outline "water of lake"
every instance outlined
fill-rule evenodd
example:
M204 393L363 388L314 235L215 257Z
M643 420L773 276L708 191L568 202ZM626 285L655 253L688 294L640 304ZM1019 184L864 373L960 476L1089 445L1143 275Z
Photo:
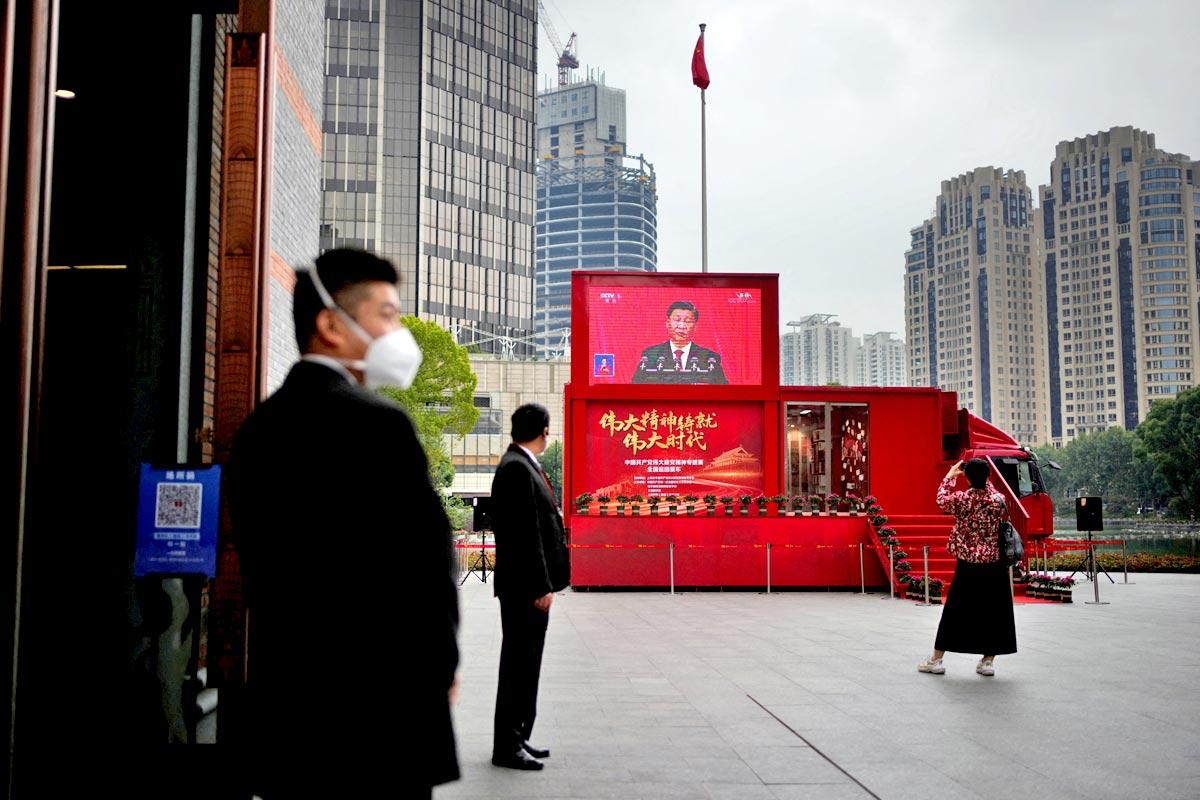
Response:
M1096 539L1125 539L1128 553L1142 552L1147 553L1188 555L1195 556L1200 555L1200 526L1181 524L1155 523L1145 523L1138 521L1113 520L1105 523L1105 530L1094 535ZM1085 534L1075 530L1073 525L1064 520L1056 520L1055 538L1072 539L1085 539ZM1119 549L1119 547L1103 547L1098 550Z

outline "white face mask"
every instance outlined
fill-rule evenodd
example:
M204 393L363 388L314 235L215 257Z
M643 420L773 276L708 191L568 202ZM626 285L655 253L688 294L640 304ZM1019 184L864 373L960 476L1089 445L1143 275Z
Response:
M364 359L355 361L343 360L346 366L362 371L365 375L367 387L393 386L406 390L412 385L423 358L421 351L410 331L404 326L374 339L344 310L335 303L325 288L314 268L309 271L314 287L326 308L339 315L361 341L368 345Z

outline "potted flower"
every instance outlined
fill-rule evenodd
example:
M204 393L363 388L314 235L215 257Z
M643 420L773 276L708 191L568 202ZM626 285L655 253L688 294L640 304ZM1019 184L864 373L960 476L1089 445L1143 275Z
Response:
M649 511L650 515L655 516L659 514L659 504L661 499L659 496L651 495L648 498Z
M1056 585L1056 593L1060 601L1069 603L1073 602L1072 589L1075 583L1075 579L1069 576L1054 578Z
M873 525L878 528L879 528L887 524L888 518L880 511L871 516L870 520Z
M906 560L900 560L895 562L894 567L894 571L898 573L907 573L911 571L912 565Z
M808 500L807 496L798 495L791 499L791 506L792 514L803 516L808 514Z
M715 514L717 499L716 495L710 493L705 495L703 499L706 506L706 512L707 516L715 516Z
M788 513L789 502L787 497L781 494L777 494L770 498L775 507L775 512L777 516L786 516Z
M755 496L755 502L759 516L767 516L767 507L770 499L764 495Z
M670 494L665 497L668 505L668 515L674 516L676 512L679 499L678 495L674 494Z
M941 604L941 595L943 586L943 582L939 579L926 576L911 577L908 585L912 598L923 602L927 586L928 589L929 600L931 604Z
M634 516L640 516L641 512L641 506L644 501L642 494L635 494L629 498L630 504L630 514Z
M601 495L596 498L599 505L599 512L601 516L608 516L610 496L606 495Z
M823 505L823 501L821 496L817 494L809 495L809 502L812 515L820 515Z
M686 512L687 516L694 516L695 504L700 498L693 494L688 494L683 497L685 504Z
M864 509L868 516L872 516L882 512L882 507L877 498L873 495L868 495L863 501Z
M746 494L739 497L740 506L739 513L742 516L748 516L749 512L749 508L753 500L751 495Z
M724 508L724 512L725 516L732 516L734 508L734 498L731 496L721 496L720 501Z
M838 515L841 502L841 498L839 495L831 493L826 496L827 513L831 516Z
M861 500L855 494L847 494L843 499L844 504L848 507L848 513L852 516L857 516L861 507Z
M629 500L628 496L622 494L616 497L617 503L616 511L618 516L624 516L625 507Z
M876 530L881 542L886 546L894 545L898 543L895 530L886 526Z
M590 505L594 498L590 493L585 492L576 497L574 503L576 512L580 514L586 514Z

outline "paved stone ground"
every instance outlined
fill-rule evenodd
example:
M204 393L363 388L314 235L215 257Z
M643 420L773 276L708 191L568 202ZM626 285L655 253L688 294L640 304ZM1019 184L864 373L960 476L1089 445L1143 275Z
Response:
M1093 596L1091 584L1076 586L1074 605L1017 605L1018 655L998 658L995 679L976 676L974 656L948 654L946 676L920 675L914 666L930 649L941 610L868 593L566 593L556 598L549 629L534 743L553 750L541 773L521 773L490 766L491 725L500 637L499 612L490 588L472 577L462 589L463 692L455 715L464 779L435 791L435 798L720 798L781 800L863 798L1198 798L1200 790L1200 575L1133 575L1131 585L1101 583L1103 607L1083 604Z

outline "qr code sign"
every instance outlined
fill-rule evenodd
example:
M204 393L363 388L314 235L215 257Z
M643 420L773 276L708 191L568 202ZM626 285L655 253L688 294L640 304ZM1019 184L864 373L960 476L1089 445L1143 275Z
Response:
M155 515L155 527L160 529L169 528L195 529L200 527L201 518L202 483L164 483L157 484L157 493Z

